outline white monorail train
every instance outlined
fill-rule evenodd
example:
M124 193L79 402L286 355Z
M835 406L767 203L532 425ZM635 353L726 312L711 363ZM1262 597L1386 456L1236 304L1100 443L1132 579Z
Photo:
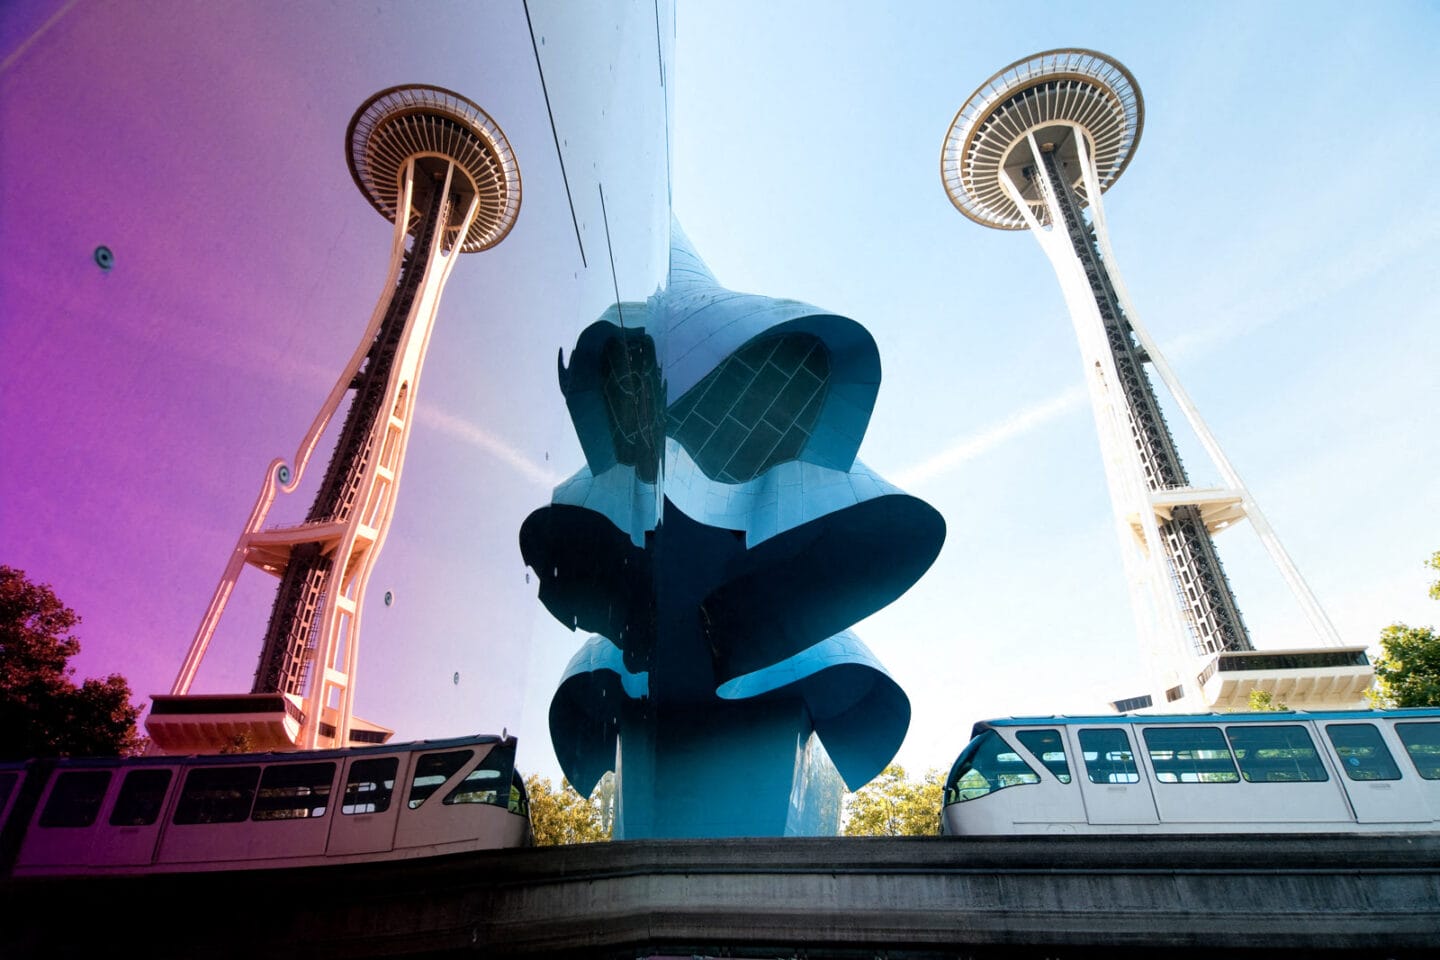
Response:
M293 867L408 859L532 843L525 786L514 768L515 739L480 735L444 740L313 752L38 761L0 767L0 822L4 865L10 875L124 874Z
M941 830L948 835L1004 835L1045 833L1388 832L1440 832L1440 708L1412 710L1009 718L979 722L947 778Z

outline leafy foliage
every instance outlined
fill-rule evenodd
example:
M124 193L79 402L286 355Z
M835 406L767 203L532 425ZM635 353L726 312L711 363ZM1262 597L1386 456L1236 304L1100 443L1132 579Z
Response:
M609 814L609 803L613 798L613 790L607 792L607 781L603 779L589 799L582 796L563 778L558 790L553 788L549 779L532 774L525 781L529 799L531 823L537 845L556 845L607 841L611 839L614 824Z
M940 816L943 787L943 772L932 768L918 781L909 779L903 767L892 763L866 786L846 797L843 836L862 836L934 835L940 833Z
M1370 698L1377 706L1398 707L1440 706L1440 637L1432 627L1410 627L1398 622L1383 629L1380 640L1383 655L1375 661L1376 688Z
M1376 683L1368 695L1376 707L1405 707L1440 706L1440 636L1433 627L1413 627L1396 622L1383 629L1380 640L1383 655L1375 661ZM1440 550L1426 561L1426 566L1440 574ZM1440 601L1440 577L1429 586L1429 596Z
M135 752L142 742L135 728L140 709L132 704L128 681L119 674L75 684L68 661L81 650L73 631L81 619L58 599L49 585L32 583L22 571L0 564L0 759L15 760L41 756L121 755Z
M219 750L219 754L223 755L246 754L258 751L248 730L238 732L228 737Z
M1283 712L1290 708L1282 701L1274 699L1273 695L1268 691L1256 689L1250 692L1248 700L1248 711L1253 712Z

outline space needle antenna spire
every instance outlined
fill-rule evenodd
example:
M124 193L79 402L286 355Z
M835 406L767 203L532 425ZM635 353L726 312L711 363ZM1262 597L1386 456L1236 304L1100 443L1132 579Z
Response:
M1141 321L1117 268L1101 198L1131 163L1144 126L1144 104L1137 81L1120 62L1088 49L1056 49L1018 60L991 76L964 102L947 132L941 154L941 178L952 204L970 220L999 230L1030 230L1056 271L1078 340L1141 641L1150 659L1153 693L1116 702L1116 708L1245 706L1251 690L1263 689L1294 706L1354 705L1373 678L1362 647L1346 647ZM1314 650L1257 652L1215 548L1213 535L1243 519L1248 520L1306 616L1318 642ZM1158 374L1222 480L1218 487L1193 486L1150 379Z
M166 752L212 752L241 742L253 749L311 749L384 742L393 731L353 716L362 606L367 582L391 524L415 407L416 390L443 290L459 254L489 249L503 240L514 224L520 204L520 171L505 135L484 110L466 98L438 86L416 85L384 89L365 101L350 120L345 139L349 170L364 198L394 225L390 259L381 297L354 352L302 440L292 461L277 458L268 468L261 490L168 696L156 696L146 726L156 749ZM248 564L279 578L251 692L243 695L196 695L189 692L241 571ZM311 508L299 524L267 529L264 521L277 494L294 492L303 478L321 436L348 396L350 402Z

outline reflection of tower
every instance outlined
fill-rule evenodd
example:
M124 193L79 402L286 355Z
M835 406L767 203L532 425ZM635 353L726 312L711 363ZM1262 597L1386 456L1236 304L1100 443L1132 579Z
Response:
M1030 229L1056 271L1078 336L1142 641L1156 658L1156 695L1188 706L1245 704L1251 688L1270 690L1295 706L1350 703L1369 685L1370 671L1362 649L1345 647L1137 317L1114 262L1100 196L1129 164L1143 127L1144 105L1134 78L1121 64L1089 50L1052 50L1015 62L990 78L964 103L947 133L941 156L941 175L952 202L968 218L995 229ZM1255 652L1212 541L1212 534L1247 518L1292 589L1325 647L1309 651ZM1145 368L1147 364L1158 374L1184 414L1224 482L1219 487L1192 487ZM1121 706L1148 706L1156 697L1137 697Z
M352 717L363 592L391 521L413 415L415 392L443 288L458 254L486 249L501 241L513 225L520 203L519 169L499 127L476 104L442 88L419 85L382 90L362 104L345 134L349 166L357 186L373 206L396 225L384 291L360 343L300 445L292 467L279 459L271 464L259 496L169 696L156 697L146 728L158 749L174 752L215 750L243 736L254 748L321 747L384 741L391 731ZM196 696L187 693L245 562L280 578L251 693L247 696ZM312 506L298 525L261 529L276 492L296 490L320 436L348 393L350 404Z

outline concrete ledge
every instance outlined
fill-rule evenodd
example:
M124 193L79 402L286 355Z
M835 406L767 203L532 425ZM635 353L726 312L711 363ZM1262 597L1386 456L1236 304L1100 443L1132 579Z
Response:
M116 946L118 930L137 927L149 956L241 956L302 950L314 957L437 956L646 956L650 955L825 956L1147 956L1160 947L1170 954L1213 955L1214 951L1343 956L1424 956L1440 946L1440 836L1275 835L1198 837L848 838L646 841L495 852L400 864L122 879L97 877L5 882L0 894L18 925L6 925L0 955L77 955ZM43 919L55 903L73 905L77 922L62 929Z

